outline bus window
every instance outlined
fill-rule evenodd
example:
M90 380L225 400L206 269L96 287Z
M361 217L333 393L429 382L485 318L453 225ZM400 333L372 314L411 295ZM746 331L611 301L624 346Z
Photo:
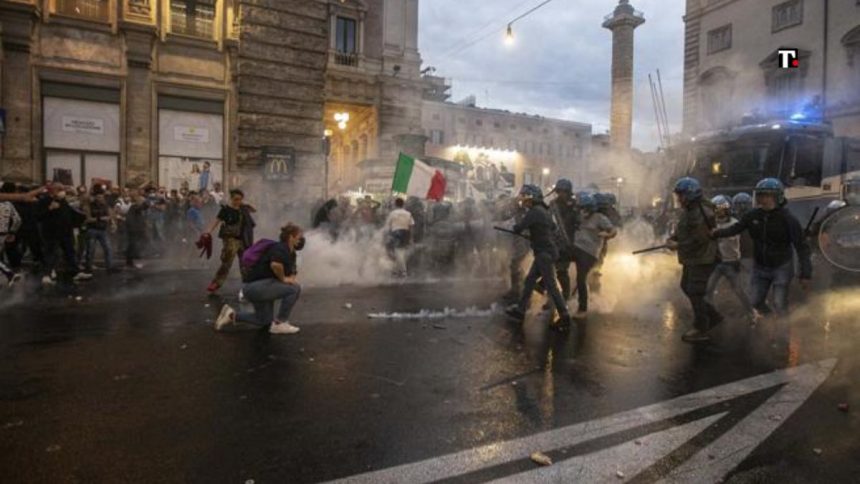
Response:
M823 149L823 140L817 138L803 137L792 137L789 146L789 159L787 164L790 168L787 174L787 178L790 185L795 186L812 186L817 187L821 185L822 175Z

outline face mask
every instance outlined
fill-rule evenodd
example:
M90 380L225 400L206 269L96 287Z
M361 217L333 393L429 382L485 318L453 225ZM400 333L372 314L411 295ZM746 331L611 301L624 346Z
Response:
M299 251L300 251L304 248L306 241L305 237L303 236L299 238L294 247L294 250Z

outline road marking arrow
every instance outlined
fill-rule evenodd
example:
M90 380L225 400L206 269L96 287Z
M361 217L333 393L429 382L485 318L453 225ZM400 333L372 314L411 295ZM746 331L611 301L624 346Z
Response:
M835 358L793 368L781 370L708 389L663 402L517 439L487 445L421 461L345 478L334 482L345 483L414 483L444 480L485 481L501 477L504 481L529 482L547 481L572 482L621 481L643 474L669 482L716 482L739 464L805 401L830 374L836 363ZM726 429L721 429L713 442L695 443L703 433L729 419L726 405L736 401L763 400L751 412ZM530 453L540 451L552 456L556 463L552 467L533 469L526 466ZM642 446L635 444L641 438Z

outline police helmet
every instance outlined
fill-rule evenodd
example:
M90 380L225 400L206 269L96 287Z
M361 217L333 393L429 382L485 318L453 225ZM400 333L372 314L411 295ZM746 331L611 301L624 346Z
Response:
M617 198L615 194L613 193L605 193L604 196L605 196L607 200L609 205L613 207L617 205Z
M724 195L716 195L711 199L711 203L714 205L717 210L727 211L731 211L732 207L732 204L728 197Z
M683 177L677 181L674 187L673 192L683 197L687 201L695 201L701 199L702 195L703 195L701 185L697 179L690 177Z
M573 184L569 179L561 178L556 183L554 189L556 191L565 191L569 193L573 193Z
M753 202L752 197L748 193L742 192L733 196L731 201L733 210L736 215L742 215L748 211L752 208Z
M784 194L784 186L782 182L775 178L766 178L759 181L756 185L754 193L755 197L761 194L770 194L775 196L778 205L784 205L786 201Z
M586 210L592 211L596 211L598 209L597 194L592 195L592 194L585 192L581 192L578 197L578 203L580 207Z
M593 196L595 202L598 209L604 209L609 207L610 205L609 199L606 193L595 193Z
M537 202L543 202L543 194L540 188L532 184L524 184L519 193L520 198L528 200L533 200Z

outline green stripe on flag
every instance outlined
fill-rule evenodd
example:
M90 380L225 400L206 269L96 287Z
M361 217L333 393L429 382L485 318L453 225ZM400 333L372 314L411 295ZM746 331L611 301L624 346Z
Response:
M392 191L400 193L407 193L407 191L412 174L415 162L413 158L401 153L398 160L394 176L392 187Z

